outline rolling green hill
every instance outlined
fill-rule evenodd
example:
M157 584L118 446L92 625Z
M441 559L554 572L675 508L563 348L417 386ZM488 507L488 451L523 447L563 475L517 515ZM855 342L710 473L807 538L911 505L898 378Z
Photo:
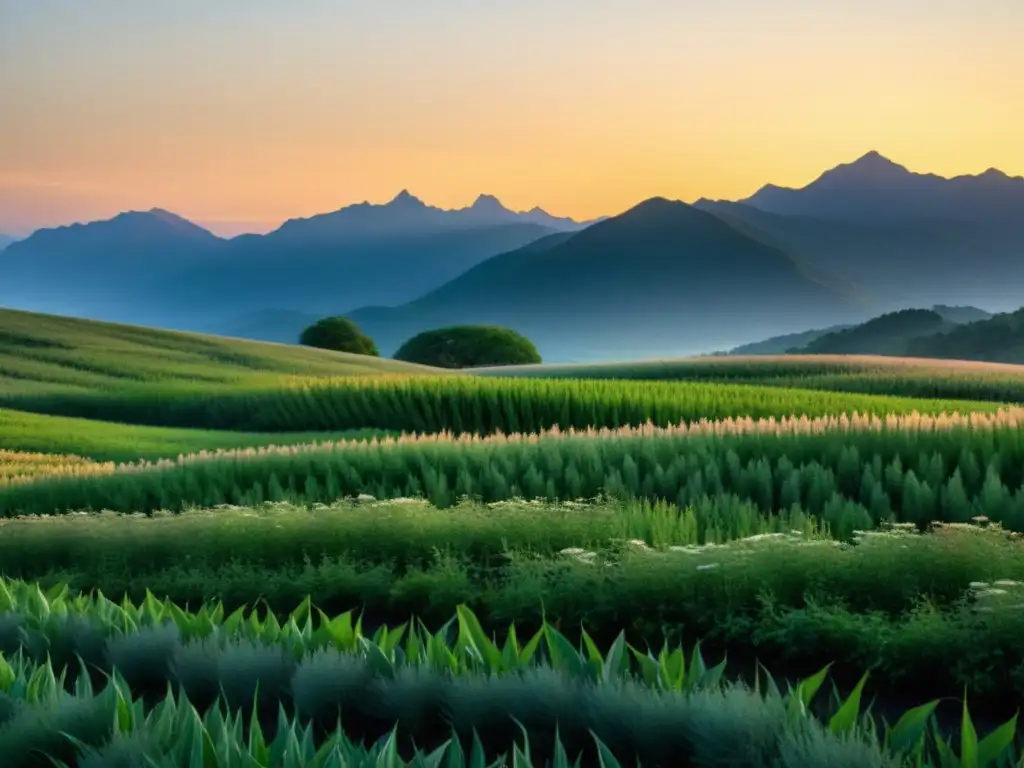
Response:
M393 434L385 430L345 430L314 432L278 432L273 434L253 432L157 427L22 412L0 408L0 451L72 454L98 461L131 462L142 460L173 459L180 455L234 449L293 445L363 439Z
M0 310L0 395L37 394L48 392L128 389L150 384L212 387L246 385L270 385L292 376L334 376L444 373L436 369L389 360L288 345L218 337L9 310Z

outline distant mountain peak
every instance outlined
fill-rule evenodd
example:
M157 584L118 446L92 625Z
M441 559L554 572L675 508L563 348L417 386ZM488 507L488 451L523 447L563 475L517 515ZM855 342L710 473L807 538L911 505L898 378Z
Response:
M870 150L856 160L853 164L878 164L890 166L896 164L876 150Z
M976 178L990 180L1008 180L1015 177L1011 177L1004 172L994 167L990 167L980 174Z
M500 201L497 197L489 194L479 194L471 207L472 210L494 212L506 212L508 210Z
M424 206L425 204L420 199L413 195L406 189L402 189L387 205L409 205Z
M678 200L671 200L662 196L657 196L646 199L634 206L621 216L644 214L661 213L675 211L681 211L692 207L683 202Z
M850 163L841 164L823 174L821 178L833 178L854 179L861 181L888 181L895 177L902 177L911 175L910 171L905 167L885 157L875 150L871 150L856 160Z
M967 174L951 177L913 171L873 150L851 162L838 165L803 187L791 188L767 184L750 197L737 202L768 213L821 219L869 222L891 222L902 219L989 222L998 220L1020 222L1024 211L1024 178L1012 177L994 167L976 175Z
M194 227L199 226L185 218L172 212L162 208L155 207L143 213L166 223L177 225L186 225Z

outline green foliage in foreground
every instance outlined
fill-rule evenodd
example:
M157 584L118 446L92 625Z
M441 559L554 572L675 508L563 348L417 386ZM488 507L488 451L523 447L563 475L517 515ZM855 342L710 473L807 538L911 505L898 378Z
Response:
M128 462L176 457L183 454L262 446L307 444L327 440L357 440L389 434L381 430L353 430L345 432L297 432L257 433L143 426L29 413L0 409L0 450L72 454L100 461Z
M522 643L511 626L502 645L489 638L472 612L462 606L447 626L433 634L419 621L366 634L351 612L333 618L316 612L307 599L282 624L273 617L212 607L190 614L149 594L141 606L69 594L65 586L44 594L37 585L5 581L0 584L0 608L18 617L20 649L0 660L0 750L7 766L39 765L35 752L82 765L103 765L149 754L165 765L267 766L342 765L335 749L352 749L349 740L378 740L388 765L399 765L398 752L415 744L436 757L425 765L466 765L483 765L522 737L520 761L554 758L558 766L585 752L605 765L780 766L937 766L955 768L1007 765L1015 755L1016 717L979 739L964 701L958 741L937 730L935 700L908 711L891 724L872 717L862 698L866 674L844 699L835 690L827 703L819 695L828 667L782 692L770 675L759 675L755 690L723 682L724 662L709 668L698 646L690 653L666 645L656 652L631 646L621 634L605 653L585 636L578 647L549 623ZM95 669L113 675L98 696Z
M864 394L928 398L945 398L999 402L1024 402L1024 368L955 362L948 364L925 359L888 359L883 357L791 355L756 357L712 357L597 364L556 364L475 370L474 375L491 377L687 381L696 382L744 384Z
M535 346L529 339L510 329L496 326L478 325L448 327L422 332L403 343L393 357L398 360L447 369L456 369L483 366L497 366L541 363L541 358Z
M486 505L465 501L443 512L421 500L368 501L345 500L315 508L269 503L253 508L224 508L186 511L178 514L159 512L150 517L108 513L19 518L6 521L0 534L0 570L9 577L30 578L65 569L102 578L104 574L127 574L138 577L187 562L190 568L211 569L229 563L253 563L277 570L337 556L373 565L390 564L399 572L435 565L439 553L482 568L506 567L509 551L551 557L570 547L605 548L614 543L634 539L655 547L715 544L772 533L816 534L816 523L796 508L781 515L765 516L753 504L725 496L682 510L665 503L598 501L591 503L544 503L515 500Z
M342 504L314 511L280 506L249 510L215 510L149 517L81 515L8 521L0 529L0 562L6 575L35 579L48 588L58 583L144 601L147 588L180 604L198 606L216 597L228 611L261 602L283 619L305 595L330 614L361 605L369 623L400 623L413 614L434 626L443 623L461 603L471 607L488 630L501 631L510 621L526 632L539 627L542 605L548 618L574 639L584 625L596 641L609 644L621 628L634 644L699 638L736 659L759 659L786 676L802 676L831 661L840 681L867 669L890 691L905 687L924 696L970 695L994 712L1006 712L1024 692L1024 612L1014 608L1024 596L1024 541L995 527L946 526L924 535L901 530L862 535L850 546L785 532L752 535L739 521L787 530L800 516L763 521L749 505L720 497L706 506L680 512L664 505L465 504L443 512L419 502ZM717 544L686 545L702 533Z
M313 380L270 388L148 388L131 391L70 393L0 397L0 403L19 410L127 423L264 432L361 429L368 428L422 433L536 433L558 425L562 430L643 425L649 421L660 426L741 416L753 417L818 416L858 413L879 415L921 413L931 414L999 410L995 403L899 398L739 385L640 381L497 379L454 375L421 377L400 376Z

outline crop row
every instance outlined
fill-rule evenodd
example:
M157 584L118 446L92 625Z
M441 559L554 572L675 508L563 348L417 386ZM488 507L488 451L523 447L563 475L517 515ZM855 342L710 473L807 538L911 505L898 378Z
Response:
M262 432L365 429L426 433L449 431L456 433L539 432L557 425L562 429L613 428L650 422L660 426L698 420L737 417L819 416L854 411L871 414L994 411L998 404L948 400L924 400L739 385L635 381L495 379L464 376L380 377L299 380L273 389L190 390L153 388L135 391L7 397L2 403L18 410L133 424Z
M380 437L386 434L378 430L359 430L335 432L288 432L260 433L144 426L56 416L0 409L0 462L4 454L72 454L96 461L87 469L97 472L109 471L108 461L128 462L174 458L180 455L256 446L300 444L323 439L358 441L374 436ZM74 461L81 465L84 459L62 460L56 457L49 460L53 465Z
M559 439L418 440L326 446L319 450L287 450L226 454L211 460L186 461L85 478L44 479L0 490L0 511L7 515L106 509L128 513L274 501L320 503L363 494L386 498L423 496L439 506L449 506L463 496L495 501L519 497L569 500L603 495L668 500L685 507L705 497L732 494L752 501L765 513L798 506L825 521L837 537L890 520L926 525L931 520L966 522L980 513L1014 531L1024 529L1024 441L1015 421L1003 426L1002 417L973 417L969 420L909 418L906 422L879 422L878 428L822 431L736 429L699 431L642 429L595 439L580 434Z
M887 685L908 685L926 695L952 695L966 687L997 709L1024 692L1024 658L1018 641L1024 628L1020 582L1024 580L1024 541L995 527L943 526L925 535L900 530L860 535L848 546L797 533L760 534L718 545L672 545L693 535L683 526L673 529L668 507L623 509L529 504L460 507L442 512L411 501L318 509L218 510L148 518L85 516L9 521L0 528L0 558L7 574L32 578L48 588L65 582L75 589L145 600L148 590L194 607L216 597L228 611L263 603L281 617L307 595L330 614L359 605L369 624L400 623L412 614L439 625L461 604L470 605L490 631L512 622L532 632L543 613L573 638L584 625L596 640L609 644L621 627L634 644L701 637L709 646L739 660L757 657L788 674L809 674L811 667L835 661L840 678L854 670L873 669ZM716 499L715 507L680 515L684 522L751 512L736 500ZM640 540L621 540L617 533L640 535ZM577 545L559 548L578 534Z
M156 753L161 765L300 765L343 765L331 752L343 725L346 742L381 740L395 766L400 746L436 750L459 743L459 752L479 752L478 766L522 736L524 757L559 755L598 755L601 765L868 766L949 765L956 751L973 766L993 766L1015 755L1016 717L979 739L963 702L959 750L953 749L933 718L939 701L923 704L884 725L863 710L864 675L845 699L835 691L826 703L819 694L829 670L825 667L783 693L770 675L758 674L756 689L724 682L725 662L708 667L698 645L691 653L666 645L657 652L632 646L621 633L604 653L586 634L577 646L548 622L523 641L510 626L502 643L489 637L474 614L464 607L435 634L418 621L365 634L350 612L336 617L317 614L307 599L283 622L240 610L228 615L214 607L191 614L149 595L141 606L68 594L65 588L45 594L35 584L2 583L0 597L18 617L20 645L12 663L0 656L0 750L7 766L34 765L40 754L67 762L86 749L107 749L105 760ZM112 682L97 696L94 690L106 675ZM236 715L250 712L247 724Z
M112 462L100 463L79 456L32 452L14 451L0 449L0 487L16 483L27 482L42 477L65 476L69 475L78 476L113 472L116 468Z
M1024 402L1024 370L1018 366L994 363L868 356L807 355L802 356L712 357L611 364L562 364L486 369L476 373L491 377L601 379L738 383L877 395L929 398L945 398L1001 402Z

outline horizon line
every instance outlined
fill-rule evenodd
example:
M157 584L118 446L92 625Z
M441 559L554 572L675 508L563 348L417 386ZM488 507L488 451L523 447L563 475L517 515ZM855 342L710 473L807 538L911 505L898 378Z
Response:
M283 219L267 220L236 218L211 218L207 216L192 218L159 205L124 209L103 218L73 221L17 231L7 230L0 225L0 234L24 241L38 232L106 222L125 214L165 212L203 229L221 239L230 239L247 234L264 235L274 231L292 221L301 221L332 214L355 206L385 207L404 197L418 201L425 207L448 213L471 210L481 199L491 198L507 211L520 216L536 212L580 225L592 223L618 214L605 214L582 220L553 213L539 204L528 210L517 210L507 207L496 194L478 193L470 204L457 208L445 208L428 203L424 198L412 193L404 186L400 191L384 202L372 202L367 199L350 202L335 208L305 215L291 216ZM742 203L766 188L789 190L800 190L816 182L824 175L839 168L848 167L871 157L877 157L912 175L931 177L947 181L969 178L976 178L995 173L1012 180L1024 180L1023 175L1011 175L992 165L979 172L945 176L932 172L915 171L872 148L853 160L837 164L821 172L802 186L781 186L768 181L764 182L752 194L732 200L702 196L689 201L654 193L634 204L638 205L650 199L661 198L693 205L703 201ZM211 228L220 225L261 225L256 229L247 227L230 234L219 235Z

